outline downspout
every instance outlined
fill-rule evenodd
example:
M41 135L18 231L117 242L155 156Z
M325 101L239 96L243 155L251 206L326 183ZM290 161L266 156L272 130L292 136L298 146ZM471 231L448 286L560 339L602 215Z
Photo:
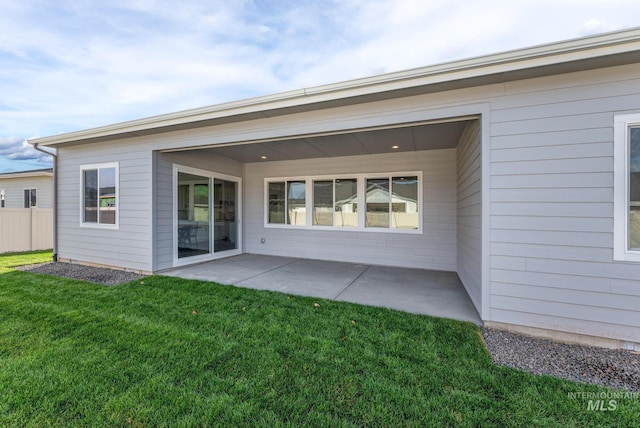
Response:
M38 143L32 143L34 149L42 153L52 156L53 160L53 187L52 198L53 220L53 262L58 262L58 240L57 207L57 161L58 159L57 154L49 152L38 147Z

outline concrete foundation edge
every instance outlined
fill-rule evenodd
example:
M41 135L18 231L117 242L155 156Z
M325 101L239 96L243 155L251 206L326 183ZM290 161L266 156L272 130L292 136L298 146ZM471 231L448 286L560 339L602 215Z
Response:
M143 275L152 275L153 273L148 271L132 269L129 269L121 267L103 264L75 260L71 259L63 258L58 258L58 263L65 263L81 265L100 268L130 272L131 272Z

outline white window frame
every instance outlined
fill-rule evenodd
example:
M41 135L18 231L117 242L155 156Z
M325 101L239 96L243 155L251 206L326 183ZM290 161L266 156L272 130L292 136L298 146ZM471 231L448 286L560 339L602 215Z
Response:
M264 215L263 220L265 228L328 231L380 233L423 234L423 219L424 215L423 196L423 171L401 171L399 172L390 172L325 175L303 176L273 177L265 177L263 186L264 194L264 202L263 207ZM398 177L401 176L418 176L418 229L412 229L372 227L365 227L366 203L366 178ZM337 179L357 179L358 227L342 226L313 225L313 181L334 180ZM269 223L269 202L268 185L272 182L287 182L289 181L305 181L306 187L306 226L298 225Z
M110 163L105 163L81 165L79 174L81 179L79 180L80 186L80 201L79 205L80 209L80 227L86 228L105 229L119 229L120 203L119 188L119 162L108 162ZM115 192L116 202L115 206L116 210L115 220L115 224L110 224L87 222L84 221L84 195L84 171L89 170L98 170L98 193L100 183L99 178L100 174L99 169L115 168Z
M28 191L27 190L30 192L33 190L35 190L36 194L36 204L32 207L31 207L30 202L30 193L29 196L29 207L24 207L26 208L37 208L38 206L38 199L39 199L38 195L38 191L37 187L30 187L28 188L24 188L22 194L23 192L23 207L24 205L24 191Z
M629 132L630 128L640 126L640 113L634 114L622 114L614 116L614 260L619 261L640 262L640 250L633 250L629 248L629 187L630 173Z

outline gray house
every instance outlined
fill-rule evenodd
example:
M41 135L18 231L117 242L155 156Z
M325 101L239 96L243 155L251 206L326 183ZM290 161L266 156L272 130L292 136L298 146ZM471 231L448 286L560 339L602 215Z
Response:
M242 253L278 255L450 271L456 271L485 325L630 348L640 346L640 29L634 29L213 106L32 140L32 144L57 148L58 251L59 260L112 266L149 273Z
M0 173L0 208L29 208L33 207L44 208L52 208L52 183L53 171L51 167L46 169L42 169L5 173Z

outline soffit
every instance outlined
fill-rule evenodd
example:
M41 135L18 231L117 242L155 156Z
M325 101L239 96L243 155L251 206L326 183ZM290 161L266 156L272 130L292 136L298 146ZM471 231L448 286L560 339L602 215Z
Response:
M327 135L256 143L240 144L196 150L199 152L203 150L245 163L348 156L414 151L455 148L468 121L455 121L443 123L428 124L406 127L354 132L332 135Z

